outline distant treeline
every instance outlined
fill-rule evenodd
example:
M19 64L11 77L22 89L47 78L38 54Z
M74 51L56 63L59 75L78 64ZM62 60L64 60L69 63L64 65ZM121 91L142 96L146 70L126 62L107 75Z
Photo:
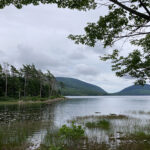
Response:
M20 68L18 69L14 66L7 63L2 63L4 64L0 64L0 97L10 97L19 99L23 97L35 97L37 96L41 98L45 98L53 96L59 96L60 94L60 90L59 85L56 80L54 76L51 74L49 70L45 73L35 67L35 65L24 65Z

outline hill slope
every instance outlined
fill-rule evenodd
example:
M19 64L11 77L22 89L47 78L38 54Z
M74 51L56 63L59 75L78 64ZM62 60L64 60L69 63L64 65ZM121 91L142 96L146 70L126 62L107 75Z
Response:
M147 84L143 86L139 85L136 85L130 86L124 89L117 93L114 94L117 95L150 95L150 85Z
M64 84L64 88L62 90L62 94L64 95L77 96L77 95L81 96L92 95L104 95L108 93L101 88L95 85L90 84L73 78L60 77L56 77L56 80L60 82L63 82Z

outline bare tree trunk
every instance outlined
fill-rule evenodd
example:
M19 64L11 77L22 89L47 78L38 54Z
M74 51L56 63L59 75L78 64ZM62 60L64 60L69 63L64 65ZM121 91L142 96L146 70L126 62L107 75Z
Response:
M53 82L51 85L51 90L50 94L52 97L53 87Z
M50 83L49 86L49 93L48 92L49 99L51 95L50 94L51 93L50 88Z
M26 95L26 77L25 75L25 79L24 88L24 98Z
M19 101L20 99L20 89L19 91Z
M4 67L5 79L5 97L7 97L7 92L8 86L7 88L8 84L8 79L9 67L8 69L9 65L8 63L4 63Z
M42 96L42 85L40 81L40 99Z
M7 97L7 87L8 83L7 72L5 75L5 82L6 80L5 85L5 97Z
M55 86L55 81L52 81L52 82L51 86L52 84L51 88L51 96L53 91L53 90Z

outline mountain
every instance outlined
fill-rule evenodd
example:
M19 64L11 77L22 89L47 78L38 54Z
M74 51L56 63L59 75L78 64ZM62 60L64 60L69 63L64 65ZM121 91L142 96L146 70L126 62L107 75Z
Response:
M77 79L64 77L56 77L56 80L59 82L63 82L64 84L64 88L62 88L62 93L63 95L78 96L83 96L92 95L90 96L99 95L106 95L107 93L107 92L103 90L103 89L95 85L84 82Z
M112 94L115 95L150 95L150 85L146 84L144 86L140 85L136 85L130 86L124 89L119 92Z

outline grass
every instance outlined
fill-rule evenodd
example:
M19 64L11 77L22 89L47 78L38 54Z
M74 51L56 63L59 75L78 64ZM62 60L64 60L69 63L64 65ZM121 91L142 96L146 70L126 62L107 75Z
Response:
M111 114L109 115L94 115L86 116L82 116L76 117L76 120L88 119L92 119L90 118L95 119L128 119L128 116L120 114L120 115L115 114Z
M18 101L14 100L15 101L0 101L0 105L13 105L18 104Z
M104 120L100 120L95 122L87 122L85 125L86 127L91 128L99 128L107 130L110 128L110 122L108 120L102 119Z
M66 150L62 147L64 146L54 146L52 145L49 150Z
M48 126L46 134L38 150L111 150L142 150L150 150L150 126L149 128L150 121L143 118L139 119L128 116L122 115L111 114L109 115L103 115L87 116L79 117L75 118L76 122L72 124L63 125L62 127ZM25 142L27 138L31 133L32 129L41 129L40 123L33 121L32 124L22 124L20 122L17 126L16 122L14 125L17 129L17 132L14 132L14 137L12 142L11 136L9 139L9 134L8 129L4 126L0 128L0 149L2 146L2 150L23 150L29 144ZM9 142L6 146L2 140ZM10 130L16 128L11 126ZM79 124L81 120L84 124ZM18 148L20 145L20 149Z
M109 115L96 115L82 116L76 116L78 117L71 119L73 120L69 120L66 122L71 123L71 122L84 123L85 121L92 120L128 120L129 118L130 117L125 115L119 114L120 115L115 114L111 114Z
M97 150L99 149L104 150L111 150L109 149L118 150L149 150L150 148L150 143L148 143L150 140L150 130L149 123L150 125L150 120L142 117L143 118L136 118L120 114L120 115L115 114L111 114L109 115L96 115L84 116L80 116L68 121L68 122L75 121L75 122L84 126L87 127L87 132L88 143L86 143L86 147L89 147L86 149ZM142 116L143 112L142 113L140 112ZM77 148L77 150L81 150L79 149Z
M149 150L150 148L150 144L148 143L150 139L150 134L146 133L143 131L138 131L131 134L127 133L122 136L122 138L115 138L115 136L113 141L108 140L102 141L98 139L93 137L91 139L88 135L86 136L85 134L83 138L78 138L78 141L77 141L69 136L66 138L62 140L60 135L59 134L59 128L58 130L54 132L54 129L51 133L50 131L45 138L48 141L42 144L41 145L40 150L100 150L111 150L109 149L118 150ZM106 120L102 120L94 124L90 122L90 127L97 126L98 124L102 126L103 127L108 127L109 125L107 124L110 124ZM66 132L65 128L62 129ZM112 135L108 135L109 138ZM73 132L75 133L76 131L74 130Z
M134 114L146 115L150 115L150 111L146 112L146 111L141 110L139 111L129 111L129 113Z
M134 134L132 134L132 136L133 138L139 140L150 140L150 134L148 134L144 132L138 132Z
M50 100L54 100L58 98L63 99L65 99L65 97L61 96L56 96L58 97L54 96L49 97L51 98L47 98L33 97L24 97L26 98L22 97L21 100L16 99L12 98L8 98L6 99L0 98L0 105L9 105L20 104L24 104L32 102L35 103L42 103L46 102Z
M150 139L150 133L146 133L143 131L137 131L137 132L125 135L125 136L118 138L121 140L127 140L130 141L128 140L137 141L149 141Z
M33 131L37 131L41 128L41 124L43 123L39 122L38 123L33 121L34 122L17 122L10 125L11 126L0 125L0 150L24 150L28 148L31 144L27 142L28 137L33 134Z
M150 150L150 144L147 142L150 141L150 128L147 128L150 122L149 121L142 125L140 120L131 118L126 116L110 114L106 116L102 115L103 116L95 116L93 120L87 122L87 119L92 119L86 116L81 118L88 118L81 120L85 122L82 126L77 123L74 123L70 125L64 125L60 128L56 127L51 127L47 129L47 133L42 142L40 146L39 150L100 150L98 149L105 150L111 150L109 149L118 150ZM37 127L37 129L40 128L40 124L33 122L33 124L27 124L23 126L22 124L13 124L18 126L17 132L14 132L15 135L13 140L8 138L10 132L4 132L9 129L2 128L1 132L0 139L0 147L2 147L2 150L22 150L27 148L28 144L29 143L25 143L26 139L31 133L32 130L25 130L27 125L29 125L28 129ZM4 145L2 139L7 141L10 140L9 143ZM94 130L92 129L96 129L96 133L94 136ZM102 138L102 133L104 133L104 138ZM88 128L84 128L84 124L86 127Z
M47 131L47 134L44 139L39 149L42 150L67 150L77 148L79 145L79 147L84 143L82 142L86 139L85 134L85 129L79 125L75 125L73 122L71 126L64 125L60 128L52 128Z

